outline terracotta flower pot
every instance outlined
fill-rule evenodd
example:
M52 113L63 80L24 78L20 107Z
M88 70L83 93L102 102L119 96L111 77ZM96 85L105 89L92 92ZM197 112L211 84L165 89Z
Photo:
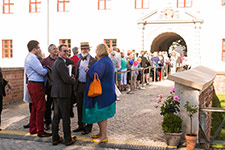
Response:
M189 135L191 134L185 134L186 146L186 150L195 150L195 147L197 139L197 135L195 134Z

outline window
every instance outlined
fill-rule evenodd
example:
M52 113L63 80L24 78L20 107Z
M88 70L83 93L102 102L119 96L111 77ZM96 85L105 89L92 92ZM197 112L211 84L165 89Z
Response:
M11 2L14 0L3 0L3 14L13 14L13 7L10 7L15 4Z
M41 1L39 0L29 0L29 12L32 13L39 13L40 11L40 7Z
M149 0L135 0L135 9L148 9L149 7Z
M222 0L222 6L225 6L225 0Z
M69 10L68 9L70 1L71 0L57 0L57 12L68 12Z
M13 40L2 40L2 58L12 58L13 56L13 50L12 47L13 49L12 41Z
M104 39L104 43L109 47L107 48L112 48L117 46L117 39Z
M222 42L222 61L225 61L225 39L223 39Z
M67 45L68 49L69 49L69 56L71 56L71 39L60 39L59 41L59 45L63 44Z
M177 0L177 8L188 8L192 7L192 0Z
M98 10L104 10L111 9L111 6L112 0L98 0Z

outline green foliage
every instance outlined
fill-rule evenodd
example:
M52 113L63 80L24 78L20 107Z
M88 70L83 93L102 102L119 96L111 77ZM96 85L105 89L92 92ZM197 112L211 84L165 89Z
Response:
M186 110L188 114L188 115L190 118L190 127L191 127L190 131L190 135L192 135L192 120L193 116L198 110L198 106L197 105L193 105L188 101L187 100L184 106L185 109L186 107Z
M187 100L184 106L184 109L185 107L188 114L188 116L192 118L194 114L198 111L198 106L197 105L193 105L188 101Z
M213 112L212 115L212 122L211 135L215 135L214 134L219 126L221 122L222 122L225 117L225 113L217 112ZM222 105L225 104L224 99L225 101L225 94L221 94L219 95L214 95L213 98L213 102L212 107L223 108L225 108L225 106ZM223 140L225 140L225 136L224 134ZM220 140L222 140L221 138Z
M177 133L181 132L182 124L182 120L178 115L171 113L166 113L163 119L162 126L164 132L169 133Z
M170 113L175 113L180 112L180 101L178 101L174 100L174 93L171 93L167 98L163 105L161 107L161 112L160 114L164 116L165 114Z
M211 127L212 125L211 131L211 135L214 135L219 126L225 117L225 113L219 112L221 113L217 112L213 112L212 115L212 122ZM213 97L213 102L212 107L223 108L225 108L225 94L217 94L216 96L216 93ZM216 136L216 140L218 140L225 141L225 127L224 125L221 131L217 137ZM211 145L212 148L225 148L225 145L215 144L216 145Z

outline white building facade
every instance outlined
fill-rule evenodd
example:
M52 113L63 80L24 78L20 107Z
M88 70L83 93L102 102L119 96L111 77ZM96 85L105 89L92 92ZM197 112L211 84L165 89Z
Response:
M0 28L0 46L1 44L0 63L0 67L23 67L25 57L28 53L27 46L28 41L33 40L39 41L42 50L46 57L48 54L47 49L48 45L52 43L58 45L62 43L68 44L71 48L75 46L80 46L80 42L89 42L92 47L90 53L94 55L95 48L99 44L105 42L111 47L116 46L124 51L135 49L137 52L141 50L153 51L168 50L169 46L175 41L181 39L186 42L187 50L187 56L192 66L204 65L217 71L224 71L225 65L225 31L223 28L225 25L224 17L225 11L225 0L215 0L211 1L195 0L75 0L22 0L18 1L14 0L3 0L0 9L0 17L1 21Z

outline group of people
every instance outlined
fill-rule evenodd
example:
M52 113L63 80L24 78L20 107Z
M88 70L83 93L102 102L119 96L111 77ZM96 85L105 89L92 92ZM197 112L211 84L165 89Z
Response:
M71 137L71 125L70 118L73 117L73 106L76 102L78 122L78 127L72 132L81 132L81 134L89 134L92 130L93 123L97 123L99 127L99 133L93 136L93 142L99 143L108 141L107 134L107 120L115 115L115 107L116 96L115 92L114 71L113 63L109 57L109 51L107 45L103 44L99 44L96 49L96 59L89 54L90 50L89 42L81 42L80 48L81 52L78 55L78 46L72 49L74 56L69 58L69 50L67 45L61 44L58 48L53 44L49 45L48 50L50 55L42 60L39 42L34 40L30 40L27 45L29 52L25 59L25 73L27 77L27 88L31 99L30 106L30 116L29 127L30 134L36 134L40 137L47 137L52 136L52 145L56 145L62 142L63 138L58 135L60 119L62 119L62 125L64 136L64 141L66 146L72 145L76 140L76 136ZM88 93L90 83L93 81L95 72L97 73L101 82L102 90L102 94L95 97L89 97L87 93ZM52 133L45 132L50 128L50 124L52 127ZM53 120L51 117L52 107L53 109ZM47 99L45 101L45 94L47 95Z
M162 75L168 75L170 71L171 72L173 73L175 72L184 70L187 65L187 59L186 59L182 56L174 52L168 55L169 54L165 51L161 51L159 52L155 51L154 53L149 53L146 51L140 51L140 53L136 53L135 50L128 50L127 53L122 52L121 53L119 48L114 47L110 53L110 57L114 65L114 68L117 75L115 76L118 87L121 91L129 89L133 90L137 89L141 89L140 83L150 84L150 78L154 81L160 81L162 77ZM144 72L142 73L141 69L144 69ZM151 67L151 69L147 68Z
M152 54L142 50L139 54L134 51L120 52L120 49L115 47L112 50L108 48L106 44L99 44L96 49L96 55L94 58L89 54L90 50L89 42L81 42L80 47L80 54L78 47L72 48L73 56L69 58L69 50L67 45L62 44L57 47L55 44L50 44L48 48L49 56L45 58L43 58L39 43L38 41L32 40L28 42L27 47L29 52L25 59L25 64L24 69L26 77L27 93L30 98L29 102L30 116L29 124L24 126L24 128L29 128L30 134L36 134L40 137L48 137L52 136L52 145L57 145L63 141L63 138L58 135L60 119L62 119L62 124L64 136L64 142L66 146L72 145L76 140L76 136L72 137L71 134L71 117L74 117L73 109L74 105L77 107L77 113L78 123L77 128L72 131L75 132L81 132L82 135L89 134L92 130L93 123L97 123L99 127L99 133L92 136L94 142L99 143L108 141L107 134L107 120L115 115L116 105L115 104L117 97L114 89L118 87L119 91L126 90L129 83L131 89L142 88L138 85L143 82L149 84L150 76L151 74L152 79L161 80L161 67L172 67L175 55L168 56L167 52L155 52ZM101 82L102 90L102 94L95 97L88 97L89 86L94 79L94 73L97 73ZM5 87L8 82L4 79L0 68L0 124L1 122L2 100L5 95ZM146 68L150 66L157 67L156 72L152 69L147 69L142 72L137 68ZM186 62L181 56L179 63L176 59L176 64ZM48 133L45 131L50 129L50 125L52 128L52 133ZM51 117L53 109L53 120Z

